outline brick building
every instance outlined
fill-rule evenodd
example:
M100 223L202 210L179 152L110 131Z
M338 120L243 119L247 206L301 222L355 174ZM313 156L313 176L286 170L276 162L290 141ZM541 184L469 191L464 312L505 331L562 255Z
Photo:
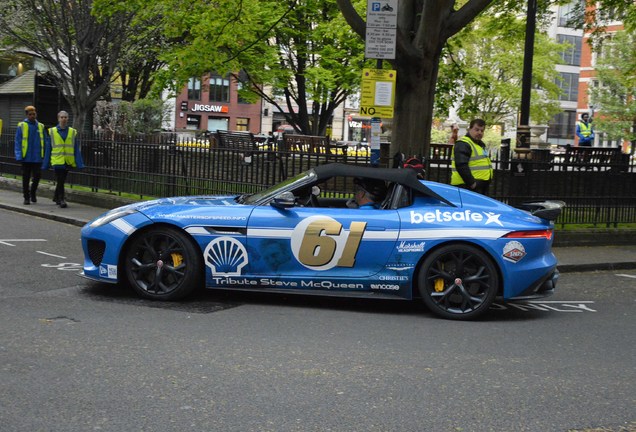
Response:
M192 77L176 99L175 131L193 130L206 131L226 130L249 131L253 133L261 133L261 101L251 102L241 99L239 95L239 83L229 75L208 74L202 77Z

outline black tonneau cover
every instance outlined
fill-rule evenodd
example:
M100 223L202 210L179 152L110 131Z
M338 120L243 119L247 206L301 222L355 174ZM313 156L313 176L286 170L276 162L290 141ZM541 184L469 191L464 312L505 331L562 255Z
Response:
M419 192L427 196L435 198L445 203L454 207L455 205L426 186L418 179L416 171L408 169L378 168L374 167L350 165L338 163L332 163L318 166L313 169L319 180L325 180L332 177L341 176L356 177L378 179L403 185Z

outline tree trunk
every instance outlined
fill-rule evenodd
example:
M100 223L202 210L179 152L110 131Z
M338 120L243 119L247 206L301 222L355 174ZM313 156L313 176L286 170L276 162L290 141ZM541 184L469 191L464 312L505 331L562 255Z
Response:
M427 156L430 145L430 132L432 125L432 118L430 114L433 109L435 92L434 91L437 73L435 66L430 66L435 68L434 74L423 74L416 65L406 64L397 66L397 87L396 92L402 97L396 98L391 138L391 156L398 152L402 152L407 156Z
M436 54L423 58L419 62L405 61L396 61L394 65L397 71L396 93L401 97L395 99L395 108L393 116L393 128L391 132L391 156L398 152L403 153L407 156L427 157L431 142L431 129L433 122L432 112L435 101L435 89L440 55ZM442 52L438 48L437 53Z

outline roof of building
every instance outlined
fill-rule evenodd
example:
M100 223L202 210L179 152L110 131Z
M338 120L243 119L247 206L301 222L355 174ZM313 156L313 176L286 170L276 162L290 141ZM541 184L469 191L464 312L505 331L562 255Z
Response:
M34 93L35 89L35 78L37 73L36 70L29 70L18 76L9 80L4 83L0 84L0 94L25 94Z

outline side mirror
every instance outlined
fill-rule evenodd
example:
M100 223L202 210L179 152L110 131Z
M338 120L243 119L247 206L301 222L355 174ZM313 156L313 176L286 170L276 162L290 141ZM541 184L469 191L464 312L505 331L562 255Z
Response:
M295 197L293 193L288 191L289 192L283 192L275 197L270 204L273 207L280 209L286 209L291 208L295 206Z

